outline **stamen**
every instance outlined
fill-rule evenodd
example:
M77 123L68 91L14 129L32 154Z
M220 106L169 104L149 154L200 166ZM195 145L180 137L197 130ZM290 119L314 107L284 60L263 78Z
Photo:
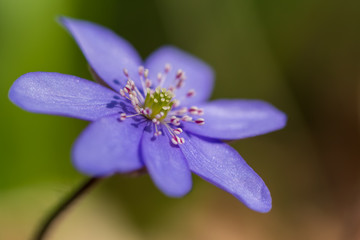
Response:
M145 69L144 72L144 77L147 78L148 78L149 70L150 69Z
M203 118L199 118L194 121L194 122L199 125L204 125L205 124L205 120Z
M189 108L188 112L191 114L197 115L195 114L198 112L198 108L195 106L193 106Z
M174 133L178 135L179 134L183 132L184 131L180 128L177 128L173 130Z
M162 132L158 130L156 123L155 125L155 131L154 136L158 136L162 134Z
M180 124L180 119L175 116L172 116L170 119L170 123L171 123L176 126L179 126Z
M120 116L120 120L123 121L127 118L125 117L127 117L125 113L121 113Z
M168 74L171 69L171 66L168 62L167 64L165 64L164 72L167 74L167 72Z
M178 139L177 141L178 137L177 136L173 136L171 139L171 140L174 145L178 145Z
M138 72L141 84L143 88L143 92L140 92L134 81L130 78L128 70L124 67L123 73L127 79L126 85L121 89L119 91L120 95L130 101L136 113L132 115L126 115L126 113L120 113L120 120L123 121L127 118L139 115L141 115L151 120L155 127L154 135L157 136L164 134L156 127L161 124L166 127L171 137L172 143L176 145L185 143L185 139L177 136L183 132L182 128L176 127L181 124L181 121L188 122L192 122L198 125L202 125L206 122L202 117L195 120L190 116L185 114L198 115L203 115L204 110L194 106L189 108L183 107L179 109L171 110L180 106L180 99L175 99L175 91L184 85L186 77L185 73L181 68L176 72L173 85L167 88L163 88L162 85L165 81L168 74L171 70L171 65L166 63L163 72L158 73L157 78L159 83L156 89L151 89L152 82L149 78L148 80L149 70L139 65ZM196 93L194 89L190 89L183 97L186 98L193 97Z
M147 78L145 81L145 86L146 88L150 88L152 84L151 80Z
M186 141L185 140L184 138L180 138L180 137L174 135L171 139L171 140L174 145L182 144Z
M189 115L185 115L180 119L183 121L187 122L191 122L192 121L192 117L188 116Z
M182 88L184 84L184 80L186 80L184 78L180 78L177 83L176 86L177 89Z
M154 124L159 125L160 123L160 121L158 119L154 118L153 117L152 121Z
M184 72L180 69L177 71L176 77L175 75L176 79L180 79L182 76Z
M160 131L156 131L154 134L154 136L157 136L162 135L162 132ZM156 125L155 124L155 126L156 126Z
M187 97L191 97L195 96L196 93L194 89L190 89L187 93L186 95Z
M139 75L142 76L143 76L144 72L144 67L143 66L139 66L138 71Z
M129 76L128 71L125 67L123 70L123 74L128 78Z
M129 93L131 91L131 87L127 85L124 87L124 92Z
M160 73L158 73L157 78L158 82L161 83L162 79L162 74Z
M180 105L180 101L176 99L173 101L173 106L171 107L175 108L179 106Z

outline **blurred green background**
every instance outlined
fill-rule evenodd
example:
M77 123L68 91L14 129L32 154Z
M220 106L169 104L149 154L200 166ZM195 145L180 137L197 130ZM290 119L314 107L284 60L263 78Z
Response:
M56 204L84 180L85 176L76 172L71 164L70 153L72 143L88 123L79 120L28 113L13 105L6 97L10 86L22 74L34 71L49 71L65 73L91 79L85 59L71 37L55 20L57 16L64 15L96 22L112 29L132 43L144 58L160 45L173 44L199 57L211 65L216 73L216 87L212 98L251 98L269 101L288 114L288 125L284 130L261 136L231 143L266 182L273 196L273 210L267 214L259 214L248 209L230 195L194 176L194 187L190 194L180 199L167 198L155 188L148 176L133 178L117 176L104 180L62 218L49 239L190 239L257 239L328 239L360 239L360 146L359 142L360 64L360 0L293 0L289 1L239 0L210 1L200 0L167 1L153 0L134 1L108 0L99 1L79 0L0 0L0 107L1 111L0 138L0 240L29 239L37 225Z

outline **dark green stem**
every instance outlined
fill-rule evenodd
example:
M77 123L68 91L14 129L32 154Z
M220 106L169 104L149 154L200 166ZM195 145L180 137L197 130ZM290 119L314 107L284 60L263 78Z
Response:
M96 183L101 179L99 178L91 178L87 180L80 186L80 187L61 203L40 227L34 238L34 240L44 240L52 225L59 216L64 212L80 197Z

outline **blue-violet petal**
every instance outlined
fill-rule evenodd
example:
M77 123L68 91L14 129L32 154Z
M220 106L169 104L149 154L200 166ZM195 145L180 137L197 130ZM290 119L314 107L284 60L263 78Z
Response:
M268 212L271 208L271 196L269 191L264 182L232 147L218 140L200 138L194 135L190 135L184 134L185 143L180 146L186 158L191 171L222 189L230 193L245 204L249 208L259 212Z
M40 72L32 72L24 75L17 79L9 91L9 97L12 102L18 106L28 111L32 112L59 115L78 118L92 121L108 115L114 114L120 110L115 106L114 101L119 105L121 101L118 94L96 83L77 77L58 73Z
M284 127L287 119L285 114L268 103L258 100L227 100L218 100L207 103L196 105L204 110L204 115L200 117L205 118L205 125L200 126L190 123L184 123L184 130L203 136L214 138L227 140L238 139L255 136L278 130Z
M123 69L126 68L133 79L137 86L141 86L138 77L138 68L142 62L140 57L132 45L109 29L94 23L86 21L63 17L59 19L63 25L71 34L74 38L82 51L88 62L93 69L101 78L104 81L110 86L117 91L126 84L126 79L123 73Z
M139 146L145 125L142 119L126 119L126 121L120 121L118 115L114 116L106 117L92 123L84 130L75 143L72 152L73 165L81 172L90 176L95 176L99 177L106 176L116 173L125 173L137 170L143 167L143 164L140 158Z
M191 172L188 167L184 156L178 146L174 146L167 135L155 136L151 125L145 128L141 146L143 160L151 177L158 188L167 195L173 197L180 197L188 193L192 186ZM163 131L164 135L165 131Z

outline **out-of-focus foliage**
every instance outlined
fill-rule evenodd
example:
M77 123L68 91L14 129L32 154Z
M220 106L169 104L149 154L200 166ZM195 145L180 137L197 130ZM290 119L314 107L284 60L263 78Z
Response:
M38 223L51 208L84 178L72 168L70 156L71 145L86 124L79 120L27 113L10 103L6 95L13 81L22 74L33 71L52 71L70 74L90 79L86 62L72 39L55 21L57 16L62 15L85 19L107 26L131 42L144 58L160 45L173 44L201 58L212 66L217 74L214 98L257 98L269 101L289 115L288 127L281 131L264 136L239 141L231 143L265 180L273 195L273 211L265 215L250 211L234 198L196 177L192 193L181 199L168 199L153 186L148 176L133 178L117 176L104 181L67 215L54 233L54 239L274 239L359 239L360 206L359 101L360 51L360 2L356 0L337 1L333 0L300 0L284 1L242 0L208 1L202 0L164 1L132 1L110 0L98 1L72 0L1 0L0 5L0 107L1 111L0 142L0 239L27 239Z

